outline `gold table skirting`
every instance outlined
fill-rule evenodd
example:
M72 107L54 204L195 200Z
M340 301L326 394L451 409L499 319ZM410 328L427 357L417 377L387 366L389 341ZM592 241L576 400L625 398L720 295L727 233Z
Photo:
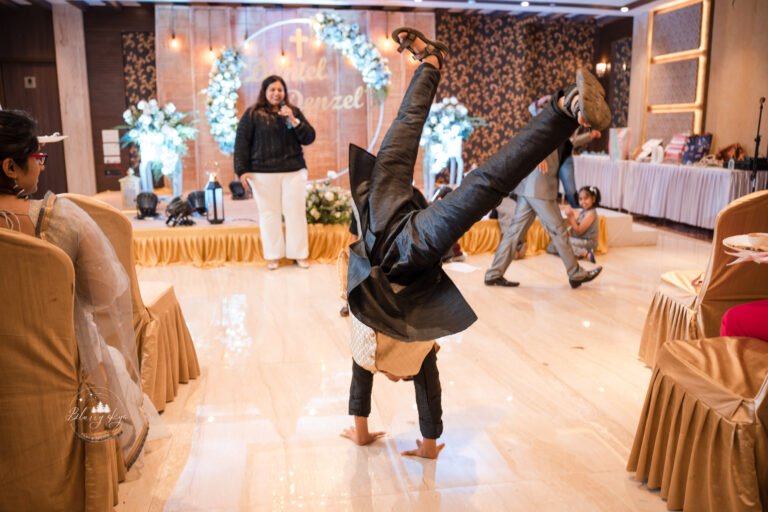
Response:
M164 282L143 282L139 283L142 297L146 304L150 318L143 336L139 350L141 365L142 388L152 401L158 411L164 411L166 402L174 401L181 383L185 384L200 375L200 369L193 341L188 329L181 309L172 286Z
M214 267L229 264L265 264L260 241L259 226L196 226L184 227L134 230L134 249L137 265L156 266L176 264L193 265L199 267ZM346 225L308 225L309 237L309 260L321 263L332 263L337 260L339 252L354 240ZM501 237L498 220L486 219L478 222L460 240L461 247L468 255L495 251ZM537 218L527 234L527 255L535 255L545 250L549 242L549 237ZM604 218L600 217L598 253L607 253L607 237Z

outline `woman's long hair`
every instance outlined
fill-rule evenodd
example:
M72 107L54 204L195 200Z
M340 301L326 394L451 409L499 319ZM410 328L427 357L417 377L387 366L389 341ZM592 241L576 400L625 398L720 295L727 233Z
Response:
M35 120L26 112L14 110L0 110L0 163L10 157L19 168L26 169L28 156L36 152L39 146L37 135L37 126ZM0 193L16 194L17 189L13 180L0 170Z
M288 90L285 82L282 77L276 75L272 75L263 80L257 100L254 106L254 111L259 112L272 112L272 107L266 97L266 91L271 84L278 81L282 84L284 91L284 104L294 107L290 103L288 97Z

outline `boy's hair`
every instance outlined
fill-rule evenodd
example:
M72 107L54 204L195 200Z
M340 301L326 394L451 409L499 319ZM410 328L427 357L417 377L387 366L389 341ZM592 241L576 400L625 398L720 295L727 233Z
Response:
M579 193L584 192L588 193L592 197L593 201L593 207L599 206L601 198L601 194L599 188L595 186L584 186L579 189Z

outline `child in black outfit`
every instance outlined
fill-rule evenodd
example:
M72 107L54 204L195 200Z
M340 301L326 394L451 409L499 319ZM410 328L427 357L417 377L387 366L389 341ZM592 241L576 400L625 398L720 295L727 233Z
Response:
M391 380L412 379L415 385L420 427L424 440L417 440L417 448L403 454L436 459L444 445L436 442L443 430L436 339L463 331L476 320L475 314L441 267L441 258L467 230L493 208L581 124L601 130L610 124L610 115L600 83L586 70L577 72L577 84L559 92L524 129L479 168L468 175L459 187L441 200L428 205L422 194L411 185L420 136L438 85L448 47L411 28L397 28L391 36L400 44L398 51L407 49L422 63L416 71L378 154L374 156L355 146L350 145L350 182L356 219L360 232L360 239L351 245L347 289L353 328L353 374L350 392L349 413L355 417L355 427L346 429L342 435L361 445L369 444L385 434L367 430L374 371L383 371Z

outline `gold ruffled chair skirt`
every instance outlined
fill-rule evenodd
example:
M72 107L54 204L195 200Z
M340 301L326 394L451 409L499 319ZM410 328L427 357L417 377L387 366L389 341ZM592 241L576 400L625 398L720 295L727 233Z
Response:
M665 344L659 352L628 463L627 469L636 473L636 480L646 481L649 489L659 489L670 510L681 509L699 512L754 511L768 510L768 347L768 343L752 338L723 337L698 340L692 342L672 341Z

